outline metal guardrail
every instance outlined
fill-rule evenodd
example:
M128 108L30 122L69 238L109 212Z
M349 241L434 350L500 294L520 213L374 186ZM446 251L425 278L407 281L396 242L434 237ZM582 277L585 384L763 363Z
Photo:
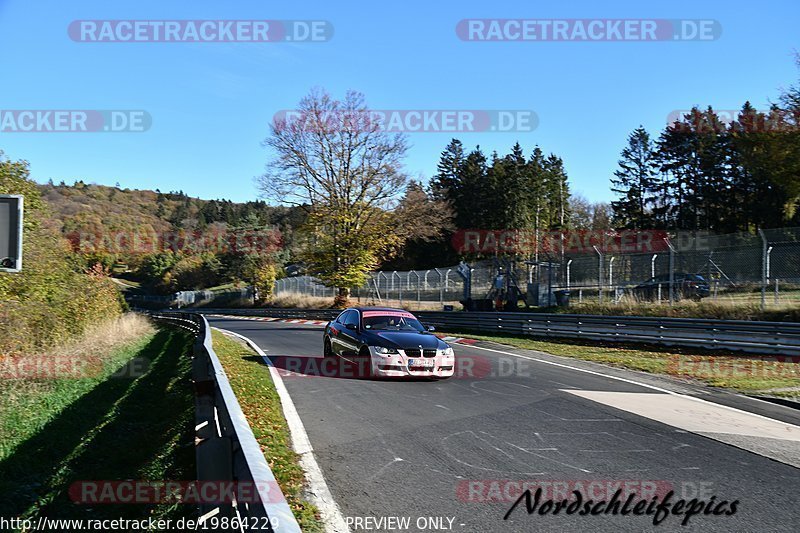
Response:
M427 324L444 329L565 339L581 339L610 342L628 342L771 355L800 356L800 323L656 317L631 317L567 314L481 312L440 312L420 311L413 313ZM202 313L217 313L246 316L330 320L340 312L335 310L279 309L202 309Z
M193 347L192 374L196 394L195 413L197 480L218 483L230 481L242 491L248 491L248 502L205 503L200 505L200 521L218 516L217 524L223 524L223 518L238 531L269 531L277 533L296 533L302 531L286 501L243 413L212 344L211 331L205 318L197 313L160 312L149 314L153 319L186 329L197 336ZM206 523L201 529L232 531L232 528L211 527ZM257 492L257 498L252 497Z

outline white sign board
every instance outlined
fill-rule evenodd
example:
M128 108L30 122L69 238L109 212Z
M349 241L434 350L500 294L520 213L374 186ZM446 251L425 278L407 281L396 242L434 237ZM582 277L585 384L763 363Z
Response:
M23 210L23 197L19 195L0 195L0 272L20 272L22 268L22 232Z

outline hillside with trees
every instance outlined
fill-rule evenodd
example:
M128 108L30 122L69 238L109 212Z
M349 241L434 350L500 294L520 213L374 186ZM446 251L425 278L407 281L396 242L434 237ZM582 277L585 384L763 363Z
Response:
M50 183L39 186L42 196L53 212L49 224L68 238L74 250L88 267L95 266L106 271L117 270L125 278L142 284L145 290L160 293L200 289L231 283L261 284L268 295L271 282L291 256L295 232L303 223L306 216L302 209L268 205L260 200L237 204L228 200L204 200L190 197L181 191L168 192L122 189L77 181L72 185Z
M612 179L612 190L618 197L612 204L615 226L630 228L659 228L720 233L745 232L789 226L800 226L800 84L783 92L768 110L757 110L747 101L733 118L709 106L704 109L695 107L675 118L657 137L653 137L641 126L631 134L619 160L619 168Z

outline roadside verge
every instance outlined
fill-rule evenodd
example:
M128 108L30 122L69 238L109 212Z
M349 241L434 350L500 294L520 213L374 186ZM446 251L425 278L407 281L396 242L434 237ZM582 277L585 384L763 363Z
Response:
M263 351L249 339L233 332L215 328L212 333L215 349L225 369L237 398L258 442L268 459L275 476L303 531L325 531L339 533L349 531L324 479L301 421L280 376ZM266 380L263 373L254 371L254 364L264 368L265 363L272 379Z

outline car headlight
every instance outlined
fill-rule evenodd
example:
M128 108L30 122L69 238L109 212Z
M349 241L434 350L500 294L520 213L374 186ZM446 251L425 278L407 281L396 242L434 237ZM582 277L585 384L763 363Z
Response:
M399 353L396 349L392 348L384 347L376 347L375 349L378 354L385 355L396 355Z
M454 356L454 351L452 347L448 347L442 351L442 355L446 357Z

